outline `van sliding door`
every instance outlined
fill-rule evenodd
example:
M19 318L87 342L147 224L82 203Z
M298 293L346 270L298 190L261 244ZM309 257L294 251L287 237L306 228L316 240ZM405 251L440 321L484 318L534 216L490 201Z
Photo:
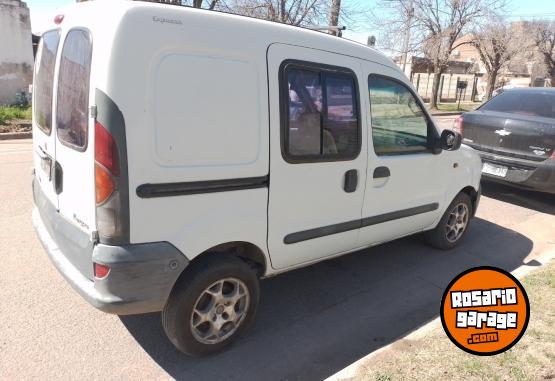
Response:
M268 244L273 268L282 269L306 263L353 249L357 244L366 173L366 131L361 113L359 89L363 88L358 61L350 57L304 48L279 44L270 45L267 55L270 99L270 137L271 145L269 207L268 214Z

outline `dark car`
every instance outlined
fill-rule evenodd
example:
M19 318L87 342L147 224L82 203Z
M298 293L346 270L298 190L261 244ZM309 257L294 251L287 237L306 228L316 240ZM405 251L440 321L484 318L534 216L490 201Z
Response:
M555 88L518 88L504 91L481 106L477 110L463 114L455 122L454 129L463 134L463 143L469 145L480 153L483 163L482 175L483 179L507 183L517 186L555 194Z

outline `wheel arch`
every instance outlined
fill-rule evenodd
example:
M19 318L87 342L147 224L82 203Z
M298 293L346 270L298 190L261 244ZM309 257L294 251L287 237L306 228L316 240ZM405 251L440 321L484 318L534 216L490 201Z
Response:
M259 278L265 275L268 267L267 259L262 249L261 249L256 245L252 243L244 241L233 241L216 245L204 251L192 259L188 267L196 263L204 261L207 257L217 255L231 255L237 257L247 263L256 273ZM184 268L184 272L188 271Z
M460 192L460 193L464 193L468 195L470 197L472 204L472 216L474 216L476 212L479 203L480 193L480 189L476 190L474 187L470 186L465 186Z

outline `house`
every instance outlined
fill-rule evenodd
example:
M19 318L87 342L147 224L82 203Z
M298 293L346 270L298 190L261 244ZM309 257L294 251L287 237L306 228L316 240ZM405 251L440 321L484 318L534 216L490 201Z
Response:
M33 71L33 53L31 32L30 15L27 4L19 0L0 0L0 42L0 105L10 105L16 103L18 98L18 94L24 93L28 93L30 84L32 83Z

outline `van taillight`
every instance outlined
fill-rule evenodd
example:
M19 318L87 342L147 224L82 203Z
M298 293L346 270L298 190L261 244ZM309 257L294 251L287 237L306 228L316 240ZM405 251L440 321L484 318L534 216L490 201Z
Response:
M96 210L97 228L101 242L115 239L121 236L123 229L123 221L121 217L121 193L119 189L120 175L120 165L117 144L110 132L100 123L96 120L95 127L95 192Z
M119 176L120 173L118 151L117 146L113 138L107 130L99 122L95 122L95 161L100 164L110 171L115 176Z
M107 200L111 196L115 189L115 183L108 171L97 163L95 163L95 197L97 205L101 204Z
M464 119L462 115L455 119L453 127L453 130L463 135L464 131Z
M103 203L112 195L116 188L116 183L113 178L119 176L119 162L116 143L108 131L97 121L95 124L95 182L96 204L98 205Z

